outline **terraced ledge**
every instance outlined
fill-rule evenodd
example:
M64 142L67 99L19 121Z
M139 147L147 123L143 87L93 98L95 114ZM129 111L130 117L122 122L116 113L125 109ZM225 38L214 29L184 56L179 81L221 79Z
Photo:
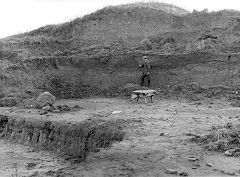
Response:
M69 158L79 159L80 161L85 160L89 152L96 152L101 148L105 148L110 146L114 142L123 140L124 133L121 129L119 125L120 121L87 120L77 123L71 123L51 121L40 119L39 120L28 118L24 118L12 116L0 115L0 129L1 137L9 141L14 143L18 143L31 146L40 149L49 151L53 151L58 153L62 156L66 156Z

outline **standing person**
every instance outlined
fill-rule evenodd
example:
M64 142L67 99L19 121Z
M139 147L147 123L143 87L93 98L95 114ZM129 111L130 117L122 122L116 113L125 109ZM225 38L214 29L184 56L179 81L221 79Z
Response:
M150 74L151 66L148 60L147 56L143 56L144 63L138 66L141 68L143 68L143 74L141 80L141 85L144 85L144 81L145 77L147 78L148 82L148 86L150 86L150 80L151 82L150 78Z

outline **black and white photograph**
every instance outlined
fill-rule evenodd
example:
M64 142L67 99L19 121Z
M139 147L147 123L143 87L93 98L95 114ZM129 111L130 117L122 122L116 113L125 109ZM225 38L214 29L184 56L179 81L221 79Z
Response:
M200 0L41 0L0 0L0 177L179 177L183 176L196 177L223 177L240 176L240 0Z

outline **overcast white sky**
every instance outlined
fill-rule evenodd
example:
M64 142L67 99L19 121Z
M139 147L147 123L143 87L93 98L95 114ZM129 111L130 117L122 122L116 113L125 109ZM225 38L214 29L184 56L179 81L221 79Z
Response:
M0 38L19 33L28 31L49 24L53 24L62 23L90 13L94 11L109 5L115 5L136 2L142 1L149 2L150 0L0 0ZM214 10L215 11L223 9L233 9L240 10L240 0L151 0L157 2L163 2L173 4L184 8L191 11L194 9L201 10L207 7L210 11Z

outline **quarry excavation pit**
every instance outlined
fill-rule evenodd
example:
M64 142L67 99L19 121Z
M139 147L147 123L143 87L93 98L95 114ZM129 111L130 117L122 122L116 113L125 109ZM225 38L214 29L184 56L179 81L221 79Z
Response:
M0 132L1 138L12 143L16 143L25 145L39 149L48 151L52 151L68 159L76 159L80 162L85 160L87 156L90 152L97 152L102 148L106 148L110 146L113 142L117 141L121 141L123 139L124 133L119 127L119 120L117 121L92 120L90 119L84 120L80 122L75 122L57 121L46 119L41 118L41 116L36 116L28 115L28 116L0 114Z

